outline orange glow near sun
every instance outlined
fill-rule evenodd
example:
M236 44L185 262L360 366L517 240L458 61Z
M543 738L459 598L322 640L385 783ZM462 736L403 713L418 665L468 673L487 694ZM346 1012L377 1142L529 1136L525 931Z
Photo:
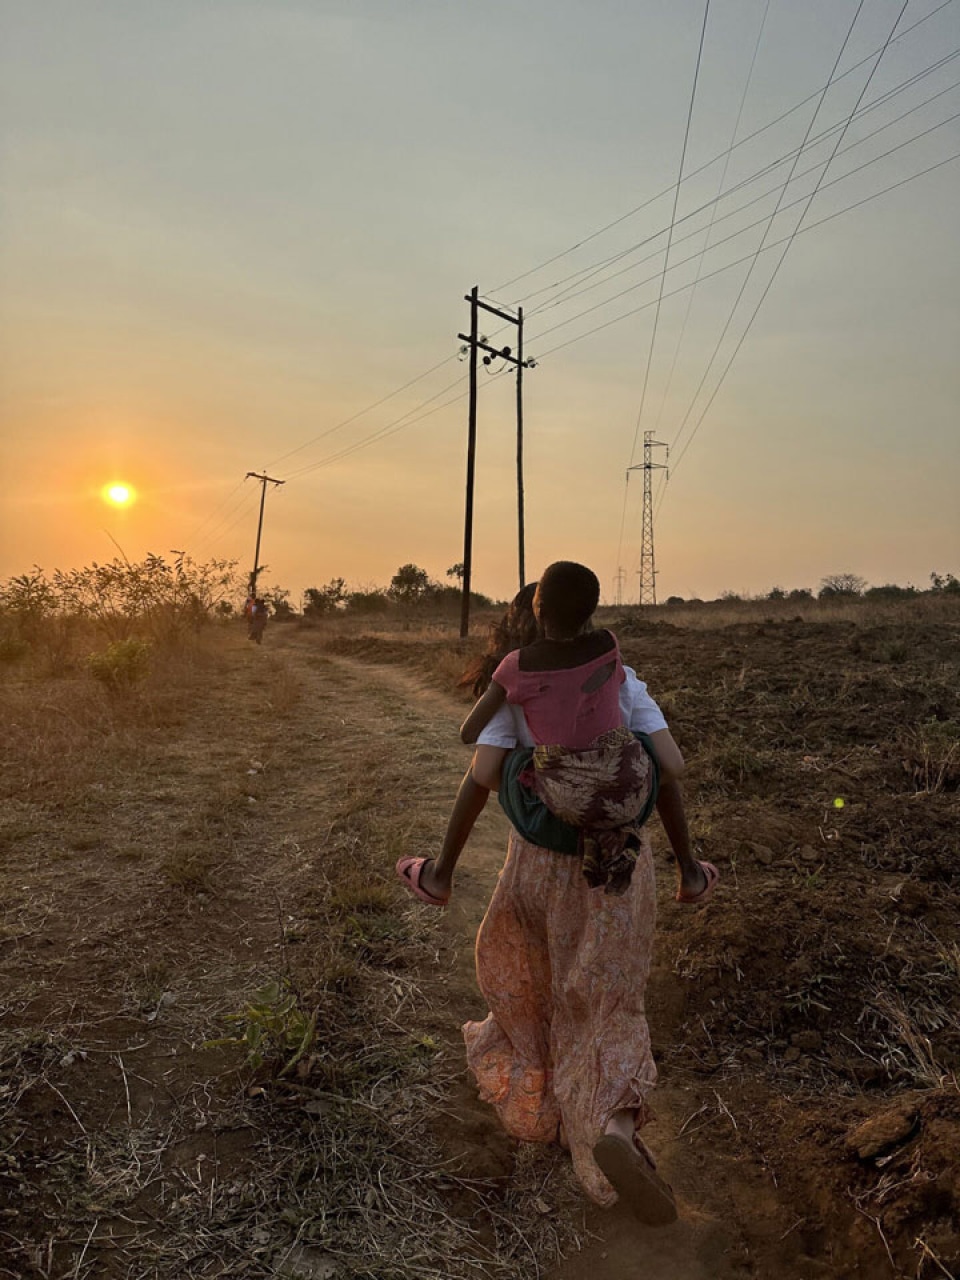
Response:
M136 499L136 491L127 483L113 482L104 486L101 492L103 500L113 506L122 508L130 506Z

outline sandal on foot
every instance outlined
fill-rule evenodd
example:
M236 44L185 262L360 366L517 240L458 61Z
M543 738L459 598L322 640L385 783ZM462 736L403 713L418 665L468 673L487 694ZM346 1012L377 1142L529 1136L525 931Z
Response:
M420 885L420 879L425 864L432 859L427 858L403 857L396 864L396 873L405 886L418 898L425 903L438 907L445 907L449 901L449 894L442 897L435 896Z
M695 905L707 902L720 880L720 872L712 863L704 861L698 861L698 865L704 873L705 881L705 888L694 894L688 894L678 889L676 896L676 901L684 904Z
M677 1220L676 1202L671 1188L656 1172L654 1162L646 1147L635 1138L631 1141L621 1134L605 1133L593 1148L594 1159L617 1193L619 1200L644 1224L654 1226L667 1225Z

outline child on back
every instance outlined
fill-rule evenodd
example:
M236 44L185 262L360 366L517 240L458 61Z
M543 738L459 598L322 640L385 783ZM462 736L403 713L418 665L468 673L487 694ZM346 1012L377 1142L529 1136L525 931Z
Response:
M446 905L456 862L491 790L499 790L501 802L515 826L539 844L585 857L585 873L591 882L613 884L615 893L628 877L633 864L623 851L637 835L654 801L677 860L679 873L678 902L705 902L719 879L715 868L692 857L679 781L684 762L659 709L631 668L622 667L615 637L608 631L591 631L589 623L599 597L599 583L588 568L561 561L545 571L539 587L528 586L519 593L494 636L491 649L502 661L485 654L464 678L478 694L494 678L460 730L464 741L480 743L460 788L439 858L402 858L397 873L417 896L435 905ZM597 768L620 777L619 798L594 786ZM551 816L549 810L581 829L580 834ZM540 744L536 751L510 751L510 747ZM586 840L581 831L592 824L594 830ZM659 795L656 790L657 760L660 766ZM500 784L504 757L506 780ZM538 825L526 823L532 813Z
M599 581L588 567L564 560L550 565L540 579L533 602L542 637L508 654L493 673L491 683L461 727L462 741L471 744L506 700L522 708L535 745L531 753L516 753L509 761L500 800L520 832L541 841L543 827L525 822L531 806L539 800L553 816L579 829L577 848L589 884L617 894L624 892L631 876L642 827L656 800L659 765L649 743L622 724L619 695L625 675L615 635L607 630L593 630L591 620L599 601Z

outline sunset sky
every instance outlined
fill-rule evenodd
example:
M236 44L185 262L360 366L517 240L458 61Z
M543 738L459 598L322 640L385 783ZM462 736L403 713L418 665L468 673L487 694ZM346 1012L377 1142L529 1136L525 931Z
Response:
M711 0L665 277L663 271L704 15L704 0L492 0L0 0L0 406L4 484L0 579L38 564L47 570L174 549L252 563L259 489L244 473L263 469L288 483L267 493L262 579L299 593L341 575L354 585L387 583L399 564L413 560L438 579L462 556L467 367L457 359L470 290L526 313L526 352L539 362L525 377L528 575L561 556L590 563L611 599L620 565L626 600L636 595L642 474L634 471L645 429L672 446L669 486L656 476L658 595L702 596L812 585L834 571L925 587L931 570L960 572L960 86L960 0L911 0L869 82L904 0L864 0L831 86L814 114L858 7L858 0ZM514 382L481 371L474 586L499 597L516 590ZM820 187L722 384L720 379L821 175ZM103 502L111 483L136 490L126 507ZM714 206L716 195L783 161Z

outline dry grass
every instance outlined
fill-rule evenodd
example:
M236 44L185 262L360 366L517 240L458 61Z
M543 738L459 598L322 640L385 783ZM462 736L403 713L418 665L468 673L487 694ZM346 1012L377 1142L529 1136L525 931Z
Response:
M234 637L225 650L166 656L166 668L117 698L77 673L53 685L22 669L0 697L33 714L14 719L7 779L19 798L4 814L11 860L0 888L0 966L0 1200L14 1211L0 1219L0 1239L15 1273L27 1278L260 1277L401 1280L531 1276L582 1236L582 1203L565 1158L553 1150L525 1151L510 1178L472 1178L469 1152L455 1157L445 1148L451 1095L463 1073L460 1037L429 979L450 961L439 918L407 899L392 882L392 861L423 839L422 766L394 748L409 709L380 706L376 723L345 726L325 669ZM284 1050L253 1070L242 1047L210 1048L268 981L284 982L317 1032L298 1063ZM369 778L397 803L376 804ZM50 930L51 948L33 949Z
M938 594L925 593L913 598L887 601L857 598L812 599L799 601L767 600L714 601L697 604L678 604L674 605L608 607L597 612L604 625L615 626L619 618L648 623L668 623L679 628L695 630L714 630L743 624L774 623L799 619L807 623L847 623L862 627L896 624L912 627L925 622L960 622L960 596L948 593ZM888 656L888 660L902 661L909 655L902 647Z

